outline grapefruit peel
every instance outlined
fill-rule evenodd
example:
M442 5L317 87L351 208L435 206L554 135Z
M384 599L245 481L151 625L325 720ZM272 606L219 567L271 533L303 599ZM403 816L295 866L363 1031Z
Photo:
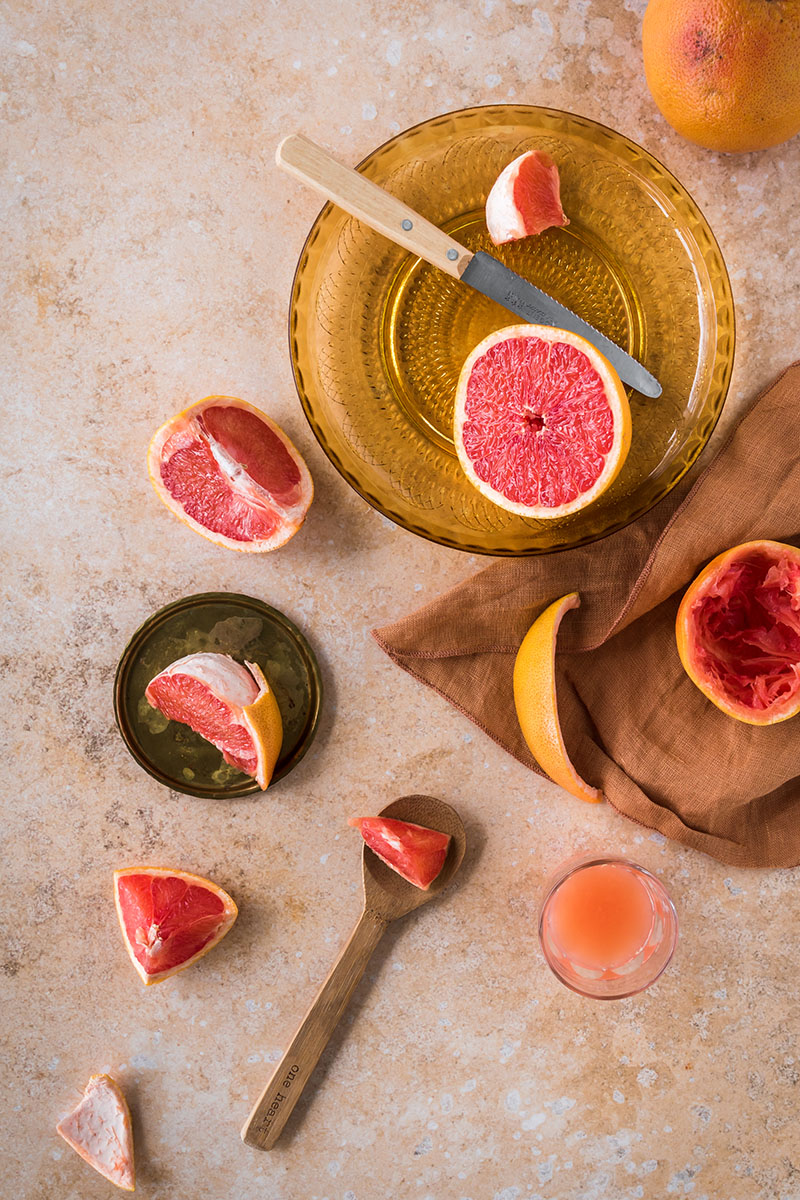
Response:
M77 1154L95 1170L119 1188L131 1192L135 1190L135 1175L132 1128L130 1112L123 1094L117 1083L108 1074L95 1074L90 1077L80 1102L56 1127L57 1132Z
M573 333L548 326L525 324L502 328L485 337L467 357L458 380L455 404L454 441L459 461L469 481L488 499L510 513L542 520L566 517L590 505L611 486L625 463L631 443L631 417L627 394L614 368L590 342Z
M486 222L491 240L497 246L529 236L535 236L550 227L566 226L570 223L561 206L558 168L549 155L536 149L521 154L505 167L491 188L486 203Z
M580 605L579 593L573 591L549 605L532 624L521 644L515 660L513 675L513 690L516 713L525 742L542 770L556 783L579 799L594 803L603 800L602 792L586 783L577 773L568 755L560 725L556 690L555 655L558 630L564 614Z
M304 460L284 431L258 407L231 396L209 396L174 415L155 432L148 450L148 469L151 482L159 498L182 522L215 544L246 553L265 553L284 545L301 527L313 498L313 481ZM234 421L245 427L231 430L224 427ZM241 458L252 458L258 465L249 467ZM214 428L210 427L211 411L215 413Z
M255 778L262 790L267 789L280 754L283 736L282 718L275 694L258 664L247 662L243 665L228 655L209 652L190 654L172 663L151 680L145 691L147 701L171 720L183 722L220 749L225 761ZM216 731L208 722L204 704L212 705L217 726ZM224 722L226 709L228 721L224 728L219 728L220 721Z
M788 719L800 712L800 550L791 545L766 540L756 540L733 547L716 556L700 573L685 592L676 617L676 646L685 671L697 688L724 714L747 725L768 726Z
M229 931L238 917L238 908L230 895L207 878L176 869L142 866L114 870L114 893L116 910L125 946L135 969L145 985L150 986L184 970L208 953ZM185 887L171 888L176 895L169 911L157 922L152 911L144 914L149 899L154 910L158 903L155 893L159 881L176 881ZM212 911L191 921L185 920L191 904L204 901ZM172 963L168 961L170 950L180 959ZM137 910L146 925L137 924ZM158 962L167 964L158 970ZM198 889L192 897L190 889ZM183 929L179 924L183 915Z

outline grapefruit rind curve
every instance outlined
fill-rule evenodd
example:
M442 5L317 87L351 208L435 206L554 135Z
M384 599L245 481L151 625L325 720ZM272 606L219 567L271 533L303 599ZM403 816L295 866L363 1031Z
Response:
M114 1079L106 1074L95 1074L90 1077L79 1104L57 1124L56 1131L79 1156L101 1175L123 1191L135 1192L135 1170L132 1126L130 1110L123 1093ZM116 1142L117 1164L110 1165L102 1161L100 1154L111 1150ZM100 1139L96 1154L87 1142ZM105 1115L97 1111L105 1104L112 1111ZM111 1129L107 1118L110 1114Z
M726 715L742 723L762 727L776 724L800 714L800 690L784 709L755 711L728 698L705 678L694 653L692 608L711 579L739 559L760 550L773 555L787 554L800 564L800 549L789 544L760 539L737 545L722 552L709 562L688 587L682 599L676 618L676 643L682 666L692 682L704 696Z
M243 707L242 712L245 724L251 735L258 754L258 766L255 778L262 790L266 790L270 782L281 751L283 736L283 726L281 714L275 695L258 664L247 662L245 664L261 689L259 696L253 704Z
M281 547L297 533L303 523L314 494L313 480L304 459L280 426L258 407L236 397L215 395L206 397L169 418L155 433L148 449L148 473L155 492L170 511L187 526L215 544L245 553L264 553ZM289 513L283 513L283 522L273 536L265 540L246 541L235 539L209 529L190 515L164 485L161 474L162 451L167 440L183 425L207 408L214 406L241 408L257 416L283 444L297 467L301 477L302 503Z
M564 742L559 720L556 688L555 655L558 630L564 614L580 605L579 593L573 592L553 602L532 624L521 644L515 660L513 675L513 690L516 713L525 742L542 770L555 782L580 800L595 803L603 799L602 792L586 783L577 773L570 759Z
M177 869L141 866L116 869L113 874L115 906L125 947L136 971L146 986L151 986L186 969L214 948L230 930L238 917L238 908L232 897L223 889L207 878ZM215 935L196 953L183 962L157 974L148 974L136 958L126 930L124 916L119 896L118 880L128 875L148 875L153 877L178 878L189 885L194 885L214 893L223 903L223 918Z
M550 520L568 516L588 506L611 486L625 463L630 448L632 432L630 408L627 395L614 367L589 341L569 331L527 323L502 328L487 336L471 351L462 368L456 391L454 429L454 443L461 467L469 480L485 497L505 510L525 517ZM602 381L606 398L613 416L614 438L603 468L591 487L571 501L557 506L525 505L511 500L478 476L467 453L464 442L468 386L474 364L497 343L518 338L538 338L551 344L564 343L572 346L584 353Z

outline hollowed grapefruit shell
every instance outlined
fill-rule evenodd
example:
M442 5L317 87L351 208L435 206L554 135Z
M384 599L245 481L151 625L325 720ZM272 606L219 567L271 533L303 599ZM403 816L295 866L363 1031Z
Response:
M722 553L709 563L687 590L679 609L676 624L677 645L682 664L692 681L721 711L737 720L754 725L770 725L790 718L800 712L800 550L791 545L761 540L744 543Z

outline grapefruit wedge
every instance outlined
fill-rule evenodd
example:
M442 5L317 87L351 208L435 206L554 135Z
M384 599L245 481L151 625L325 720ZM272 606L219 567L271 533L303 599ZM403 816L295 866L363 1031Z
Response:
M131 867L114 871L115 903L124 941L134 967L146 985L154 984L186 968L204 955L226 935L236 920L238 908L228 893L206 878L178 870L150 867Z
M226 762L256 779L263 791L268 786L281 749L283 732L281 715L275 696L259 666L253 663L241 664L228 655L213 653L196 653L177 660L162 671L148 685L144 694L149 703L171 720L182 722L220 749Z
M485 338L469 355L461 372L456 393L454 439L458 458L467 477L489 500L512 513L540 519L555 519L571 515L595 501L613 482L625 462L631 442L631 417L626 393L613 367L588 341L570 332L549 327L527 324L503 328Z
M529 749L539 765L552 780L579 799L589 802L598 802L603 799L600 790L587 784L576 771L570 759L563 739L558 712L555 670L555 653L558 630L564 613L580 605L578 593L573 592L552 603L534 622L522 642L515 661L513 680L514 703L521 730Z
M190 527L216 544L247 552L266 552L281 546L295 534L303 522L313 496L313 484L305 462L281 428L256 407L233 397L212 395L169 419L154 435L148 453L148 466L152 484L165 505Z
M800 712L800 550L791 545L763 540L741 544L715 557L687 589L679 608L676 625L677 646L683 667L696 686L725 714L751 725L770 725L790 718Z
M379 817L350 818L348 824L359 829L367 846L386 864L414 886L427 890L440 872L444 864L451 839L450 835L411 823L396 819Z
M96 1074L89 1079L82 1098L76 1108L56 1126L57 1132L90 1166L119 1188L129 1191L135 1191L135 1177L131 1120L129 1109L122 1092L114 1080L106 1074Z
M486 223L492 243L498 245L540 233L548 227L569 225L560 200L560 182L557 166L547 154L534 150L522 154L511 162L501 173L489 192L486 203Z

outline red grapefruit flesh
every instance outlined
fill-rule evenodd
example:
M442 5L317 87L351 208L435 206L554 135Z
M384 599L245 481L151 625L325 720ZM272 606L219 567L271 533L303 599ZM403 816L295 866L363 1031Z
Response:
M236 904L225 891L207 879L181 871L147 867L134 867L114 871L115 903L125 944L134 966L146 985L159 982L195 962L219 942L231 928L238 914Z
M122 1091L110 1075L98 1074L91 1077L85 1089L83 1097L75 1109L56 1126L57 1132L88 1164L119 1188L130 1191L135 1191L133 1140L130 1113Z
M560 184L557 166L547 154L535 150L524 153L515 159L503 170L490 191L486 204L486 222L491 239L496 246L539 233L552 226L564 226L569 224L560 202Z
M226 762L256 779L263 790L267 787L281 749L282 737L282 720L275 696L257 664L242 665L229 656L215 653L197 653L178 660L159 673L147 686L145 695L149 703L169 719L185 723L220 750Z
M395 819L378 817L350 818L349 824L359 829L366 844L379 858L409 882L423 890L427 889L440 872L444 864L451 839L449 835L411 823Z
M259 409L236 398L219 396L206 398L167 421L154 436L147 456L150 476L157 494L182 521L217 544L248 552L265 552L281 546L299 530L313 497L313 485L306 464L285 433Z
M589 342L567 331L529 324L504 328L486 337L468 357L460 375L456 396L454 441L461 465L470 481L489 499L501 507L522 516L551 519L570 515L596 500L616 478L628 453L631 436L631 420L627 397L615 370Z
M696 686L724 713L750 725L770 725L787 719L800 712L800 550L790 545L769 541L754 541L734 547L714 558L689 587L679 608L676 625L677 646L683 666Z

